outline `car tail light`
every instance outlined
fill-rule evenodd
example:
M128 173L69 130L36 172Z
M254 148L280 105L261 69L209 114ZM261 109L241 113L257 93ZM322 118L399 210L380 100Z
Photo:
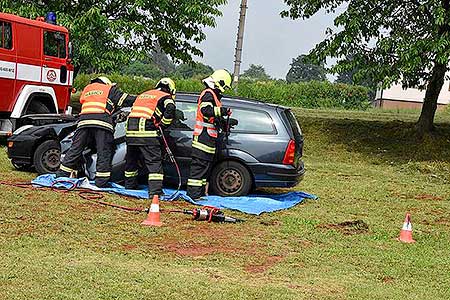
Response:
M290 140L286 149L285 156L284 154L283 164L289 165L293 165L295 160L296 145L294 140Z
M7 147L9 148L13 147L13 142L8 142Z

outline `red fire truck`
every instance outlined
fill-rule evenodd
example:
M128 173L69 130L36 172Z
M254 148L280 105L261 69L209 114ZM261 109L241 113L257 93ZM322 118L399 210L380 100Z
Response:
M43 18L32 20L10 14L0 13L0 135L9 135L18 126L20 117L29 114L61 113L65 111L69 103L72 89L74 70L71 61L72 46L69 40L69 34L66 28L49 23Z

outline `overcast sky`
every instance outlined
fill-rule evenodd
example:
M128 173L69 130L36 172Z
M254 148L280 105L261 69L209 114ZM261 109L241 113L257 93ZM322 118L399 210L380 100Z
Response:
M278 78L285 78L293 58L310 50L325 37L325 28L333 26L333 16L321 13L308 20L293 20L281 18L279 13L286 7L283 0L248 0L248 6L244 39L241 73L248 68L250 64L262 64L270 76ZM217 19L217 28L206 28L207 40L200 45L205 57L198 59L214 68L225 68L232 72L234 67L234 55L239 17L240 0L228 0L228 4L222 8L223 16Z

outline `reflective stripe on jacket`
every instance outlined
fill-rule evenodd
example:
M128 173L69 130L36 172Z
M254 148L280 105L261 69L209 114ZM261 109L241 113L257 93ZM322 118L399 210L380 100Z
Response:
M201 99L207 92L211 93L214 99L216 107L214 109L221 109L222 105L214 91L211 89L205 89L200 95L198 100L198 104L196 117L196 121L194 129L194 136L200 136L204 128L206 128L208 135L216 139L218 135L217 130L214 124L214 117L209 118L205 118L201 110L202 106Z
M146 130L146 121L155 122L154 114L156 113L157 105L160 99L164 97L170 97L170 94L163 92L159 90L150 90L139 95L134 103L134 104L128 117L127 125L127 129L126 136L134 138L142 138L157 137L158 135L156 130ZM138 124L136 128L130 128L130 120L135 120L132 124Z
M111 111L107 109L108 98L110 90L111 90L112 86L98 83L93 83L86 86L82 93L80 98L80 102L82 105L80 115L87 114L102 114L106 113L111 116Z

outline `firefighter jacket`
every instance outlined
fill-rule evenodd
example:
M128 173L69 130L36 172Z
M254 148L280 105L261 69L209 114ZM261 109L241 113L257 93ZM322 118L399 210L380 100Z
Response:
M226 114L227 109L223 107L220 99L222 97L219 92L212 89L206 89L199 95L196 119L193 136L192 147L192 156L208 160L213 160L216 150L216 142L218 135L218 130L223 120L222 116Z
M92 83L85 87L81 95L80 100L81 105L82 105L78 124L78 128L85 127L95 127L109 130L109 131L114 132L114 126L112 118L112 114L118 109L122 107L128 107L132 105L136 98L120 91L116 86L107 85L99 83Z
M128 117L127 123L126 140L128 145L146 145L159 144L159 140L155 138L159 136L158 127L160 126L164 128L168 127L172 122L175 115L176 105L171 95L159 90L150 90L138 96Z

